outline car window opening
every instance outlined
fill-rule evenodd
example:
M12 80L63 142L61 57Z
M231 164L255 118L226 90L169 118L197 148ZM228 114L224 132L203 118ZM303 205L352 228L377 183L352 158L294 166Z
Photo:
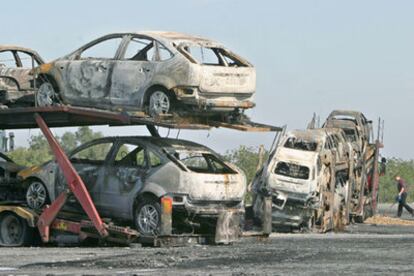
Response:
M286 142L284 146L285 148L289 148L294 149L306 151L316 151L318 146L318 143L314 141L309 141L301 138L293 137L289 137Z
M162 61L170 59L172 57L172 53L168 50L161 44L153 40L133 38L129 43L126 50L124 57L125 60L142 61Z
M228 166L222 161L212 154L207 153L195 152L179 151L175 151L171 156L180 161L185 167L191 171L198 173L219 174L236 174L236 172Z
M309 179L309 173L310 171L308 167L286 162L279 162L276 167L275 172L278 175L280 175L294 178L299 179L305 180Z
M192 62L204 65L215 66L238 67L247 67L248 65L244 62L224 49L215 47L205 47L198 45L185 45L187 46L177 47L178 50Z

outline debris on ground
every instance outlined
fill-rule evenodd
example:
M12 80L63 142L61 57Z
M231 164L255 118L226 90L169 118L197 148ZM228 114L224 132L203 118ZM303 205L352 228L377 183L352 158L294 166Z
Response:
M395 218L386 216L374 216L367 219L366 219L364 223L369 224L391 225L414 225L414 220L408 220L399 218Z

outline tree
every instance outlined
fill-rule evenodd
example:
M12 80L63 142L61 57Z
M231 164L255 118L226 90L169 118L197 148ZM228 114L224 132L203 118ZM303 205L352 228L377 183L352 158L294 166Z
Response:
M9 153L9 156L18 164L26 166L30 166L39 165L49 160L53 159L53 155L47 141L43 135L37 135L31 136L28 148L20 147ZM56 137L63 149L68 153L76 147L93 139L103 137L102 132L95 132L87 126L85 127L81 127L74 133L70 132L66 132L60 137ZM96 152L88 151L84 152L82 157L86 158L99 156L101 154L106 151L103 149Z
M224 155L225 160L229 162L234 164L244 171L246 175L248 183L251 183L255 175L257 170L257 166L259 162L259 148L255 147L249 147L242 145L239 148L227 151ZM264 160L267 160L268 156L268 152L265 152Z
M414 160L404 160L393 158L388 160L386 174L380 177L379 190L379 202L386 202L390 203L395 202L395 198L397 194L397 189L394 177L398 174L405 180L407 184L408 195L407 202L414 202Z

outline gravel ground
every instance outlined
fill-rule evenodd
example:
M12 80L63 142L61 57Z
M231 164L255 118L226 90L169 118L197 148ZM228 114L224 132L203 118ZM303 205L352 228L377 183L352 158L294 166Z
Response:
M414 226L353 224L347 227L344 233L310 234L272 234L270 238L264 241L248 238L229 246L195 246L172 248L142 248L139 244L128 247L112 247L96 248L74 247L10 248L0 248L0 273L8 275L20 274L40 275L45 274L54 275L98 275L121 274L150 275L154 274L183 275L251 275L255 274L268 275L304 274L308 275L357 274L411 274L414 270L414 265L411 255L414 250ZM383 209L389 211L389 206Z

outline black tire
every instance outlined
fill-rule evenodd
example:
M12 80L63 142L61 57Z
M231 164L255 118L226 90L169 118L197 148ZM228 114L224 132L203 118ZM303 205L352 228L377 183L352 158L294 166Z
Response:
M154 236L158 235L160 231L161 219L161 207L158 199L146 197L139 199L134 211L134 225L136 229L140 233L145 236Z
M0 215L0 245L8 247L16 247L28 245L30 244L33 238L33 229L27 225L26 221L13 213L7 212Z
M42 182L38 181L33 181L27 186L26 197L26 202L29 207L36 210L42 209L45 205L50 203L48 192L46 187Z

